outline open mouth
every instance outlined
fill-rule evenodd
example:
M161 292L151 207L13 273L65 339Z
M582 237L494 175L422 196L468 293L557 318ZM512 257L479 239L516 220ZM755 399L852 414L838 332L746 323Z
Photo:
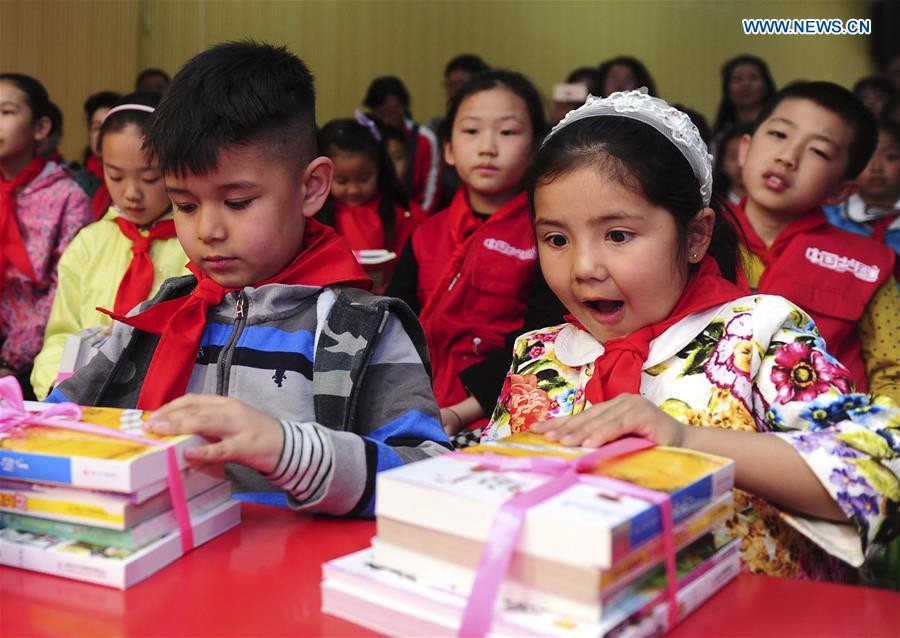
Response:
M624 305L624 301L617 300L596 299L598 300L586 300L584 303L595 312L599 314L612 314L621 309Z

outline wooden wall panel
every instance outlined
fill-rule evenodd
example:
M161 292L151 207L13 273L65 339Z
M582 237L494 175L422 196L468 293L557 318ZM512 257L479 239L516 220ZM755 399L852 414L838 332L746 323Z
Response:
M423 120L442 112L445 103L440 78L445 61L463 51L477 52L493 64L526 71L544 93L576 66L594 65L611 56L630 53L645 61L664 97L690 105L713 117L720 96L719 68L727 58L746 51L768 59L779 85L801 77L829 78L847 85L872 70L865 36L744 36L740 24L741 17L866 17L867 3L856 0L825 0L814 2L703 0L672 1L668 0L312 0L239 2L216 0L161 1L143 0L142 9L150 29L142 35L141 64L159 63L172 70L204 46L224 40L247 37L286 44L308 63L318 79L320 121L349 114L360 102L371 78L391 72L402 77L412 92L414 115Z
M61 149L65 158L78 159L88 139L81 105L89 94L102 90L131 91L137 70L137 33L139 6L137 0L0 0L0 70L26 73L40 80L63 112L65 135Z
M173 73L192 55L219 41L249 37L287 45L307 62L317 79L320 121L347 115L359 105L371 78L390 73L401 76L410 88L415 116L423 121L443 111L442 67L449 58L461 52L477 52L492 64L525 71L545 94L571 70L621 53L641 57L656 79L661 95L714 116L720 93L719 68L727 58L746 51L768 59L779 86L798 78L832 79L848 86L871 69L866 36L744 36L739 23L741 17L867 17L868 3L860 0L833 0L785 2L769 0L604 0L0 0L0 68L27 71L42 79L63 107L68 121L65 151L72 156L83 142L79 106L88 93L106 87L128 90L138 69L154 65Z

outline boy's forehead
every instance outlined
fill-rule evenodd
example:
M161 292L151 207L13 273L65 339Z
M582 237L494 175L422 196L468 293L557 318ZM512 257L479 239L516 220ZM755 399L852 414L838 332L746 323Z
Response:
M201 185L209 187L223 187L236 184L253 182L270 178L277 169L289 163L287 159L273 154L266 144L260 142L237 146L224 147L218 153L215 166L202 173L193 173L189 169L182 172L166 172L165 179L167 187L176 188L187 185Z
M780 121L794 127L799 131L808 135L825 137L841 148L847 148L854 133L852 127L837 113L811 100L804 98L787 98L779 103L768 118L766 122Z

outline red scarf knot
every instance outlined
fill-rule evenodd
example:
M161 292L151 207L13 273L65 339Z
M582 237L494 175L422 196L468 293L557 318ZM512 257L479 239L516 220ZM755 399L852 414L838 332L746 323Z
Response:
M116 320L146 332L160 335L160 339L152 358L137 403L139 409L154 410L184 394L193 368L197 350L205 328L207 311L221 303L227 293L238 288L225 288L217 283L192 263L187 266L199 281L189 295L159 303L132 317L106 312ZM371 281L362 270L346 242L331 228L313 219L306 219L302 251L285 269L265 281L248 284L257 287L274 283L323 287L334 285L352 286L367 289L371 286Z
M613 339L605 343L603 353L595 360L593 375L585 387L585 396L592 405L609 400L623 393L639 394L642 368L649 355L650 343L675 324L690 315L716 307L739 298L745 294L734 284L722 277L717 264L711 256L707 255L701 261L698 269L689 280L677 303L668 316L661 321L641 328L624 337ZM582 324L569 320L583 330Z

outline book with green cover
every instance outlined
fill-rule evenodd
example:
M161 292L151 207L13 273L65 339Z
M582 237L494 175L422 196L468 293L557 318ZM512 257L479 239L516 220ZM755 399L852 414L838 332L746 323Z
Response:
M162 536L178 529L178 523L173 510L169 509L128 529L122 530L115 530L17 514L3 513L0 517L1 526L19 531L84 542L90 544L117 547L129 549L137 549ZM187 500L188 511L191 516L200 514L230 499L231 493L231 482L223 481L216 486Z

